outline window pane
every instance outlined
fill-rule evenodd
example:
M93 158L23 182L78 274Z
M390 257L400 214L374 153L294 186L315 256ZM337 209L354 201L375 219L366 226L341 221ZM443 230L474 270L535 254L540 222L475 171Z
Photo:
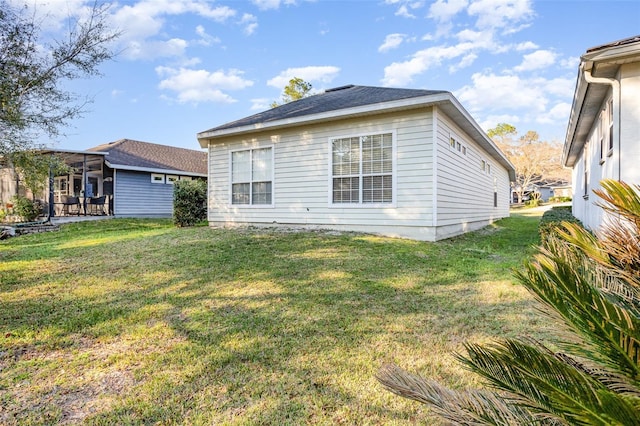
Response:
M257 149L252 151L252 181L262 181L271 179L272 167L272 161L271 148L267 148L263 149Z
M272 196L272 190L271 192L272 182L254 182L252 185L252 204L271 204Z
M383 176L367 176L363 177L363 203L371 203L392 202L392 177L388 174Z
M250 198L249 191L250 187L248 183L243 183L239 184L232 184L232 204L250 204Z
M232 182L247 182L251 179L250 168L250 151L248 150L246 151L232 152Z
M333 178L333 203L359 203L359 178L355 177L351 178Z
M359 174L359 147L358 138L346 138L344 139L337 139L332 141L332 163L333 175L344 175Z

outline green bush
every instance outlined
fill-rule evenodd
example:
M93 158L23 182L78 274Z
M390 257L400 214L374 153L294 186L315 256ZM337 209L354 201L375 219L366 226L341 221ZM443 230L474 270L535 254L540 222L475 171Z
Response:
M554 203L559 203L570 202L572 201L572 197L568 196L554 196L556 197L551 197L549 198L549 202Z
M559 207L554 207L546 211L541 218L538 230L541 238L544 241L551 232L561 226L561 222L577 223L580 224L579 220L572 215L572 206L561 206Z
M197 224L206 220L207 216L207 182L203 180L198 179L190 181L178 181L174 183L173 208L173 220L175 225L179 227L192 226Z
M20 217L26 222L30 222L36 219L40 214L42 209L40 204L36 203L29 199L25 197L20 196L16 196L12 198L13 206L13 212Z

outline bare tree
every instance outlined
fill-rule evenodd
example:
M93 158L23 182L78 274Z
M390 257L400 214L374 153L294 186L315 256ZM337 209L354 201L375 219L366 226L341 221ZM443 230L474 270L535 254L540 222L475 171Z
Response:
M88 100L66 90L62 84L74 79L99 75L99 65L103 62L112 59L115 54L111 49L111 43L121 34L108 26L107 6L95 2L86 19L80 21L71 17L67 18L68 30L58 41L47 38L41 27L42 21L38 21L34 13L26 6L21 8L6 0L0 0L0 156L35 148L38 136L45 135L53 139L61 135L61 129L83 112Z
M518 134L515 127L505 123L500 123L494 128L486 132L504 153L514 166L516 170L516 181L512 183L514 191L517 195L520 204L525 194L532 186L552 181L565 181L569 179L569 171L563 167L561 162L562 150L562 143L555 142L540 141L538 133L534 131L529 131L518 139L513 138Z

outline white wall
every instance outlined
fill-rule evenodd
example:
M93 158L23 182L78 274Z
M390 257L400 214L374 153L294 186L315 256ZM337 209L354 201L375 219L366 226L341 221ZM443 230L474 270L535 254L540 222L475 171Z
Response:
M462 224L468 229L474 229L487 224L486 220L493 221L509 216L510 186L508 171L498 163L444 114L437 113L438 152L437 157L438 171L437 184L437 226L444 226ZM449 145L451 135L458 140L466 149L466 154ZM497 192L497 207L494 207L494 191ZM484 172L481 166L482 160L486 162Z
M463 232L468 223L486 224L494 218L508 216L508 178L505 170L492 160L491 164L503 189L499 197L499 209L493 208L493 176L480 174L479 160L474 157L481 149L468 141L470 159L477 168L474 174L471 166L452 169L447 158L450 154L448 132L445 127L455 128L450 120L438 113L438 125L432 107L419 110L337 121L332 123L256 133L246 137L219 138L209 149L209 220L211 225L258 224L280 224L322 227L370 232L432 241ZM395 206L375 207L342 205L338 207L331 206L329 201L329 138L379 133L396 132ZM229 152L235 149L273 146L276 167L273 185L274 205L266 207L230 205ZM434 148L433 131L437 126L439 134L437 152L442 158L444 180L438 181L439 197L443 218L437 221L444 231L439 233L436 228L434 197ZM459 183L449 177L461 171ZM456 128L457 134L469 141L468 137Z
M572 175L574 192L573 197L573 213L587 228L597 231L603 222L606 213L597 204L601 199L592 192L601 189L600 181L604 179L611 179L620 180L634 184L640 184L640 167L638 163L640 159L640 62L621 66L620 71L617 77L621 82L621 104L619 113L614 106L614 143L613 150L609 151L605 149L605 153L601 157L600 148L600 131L604 132L605 140L608 136L609 119L606 110L608 102L612 99L613 95L611 88L600 109L600 116L595 120L580 156L573 169ZM589 170L587 188L587 193L585 197L585 169ZM604 127L601 131L598 126Z

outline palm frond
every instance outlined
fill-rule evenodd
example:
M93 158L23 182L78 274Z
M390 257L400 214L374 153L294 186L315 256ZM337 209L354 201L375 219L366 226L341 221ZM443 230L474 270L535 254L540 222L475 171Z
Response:
M388 390L397 395L426 404L440 417L457 425L472 426L487 425L502 426L522 424L535 424L549 426L564 425L565 423L551 416L536 416L523 407L513 404L501 397L496 393L487 391L469 390L454 391L443 386L434 381L425 379L417 375L409 373L394 365L389 364L382 367L376 377L379 382Z
M563 356L558 356L541 345L534 346L511 339L503 342L484 346L473 344L466 344L467 356L457 356L468 368L486 378L493 387L511 394L513 403L535 412L552 414L564 419L571 424L596 425L621 425L640 424L640 414L628 400L609 389L602 383L565 361Z
M576 251L566 247L561 240L551 238L536 258L525 267L524 271L517 271L515 275L523 285L533 293L537 299L548 306L564 319L564 324L589 342L590 346L575 346L572 351L569 344L567 350L603 361L613 370L619 369L636 384L640 378L640 318L624 304L612 299L597 289L593 284L594 276L582 268L590 266L584 265Z

